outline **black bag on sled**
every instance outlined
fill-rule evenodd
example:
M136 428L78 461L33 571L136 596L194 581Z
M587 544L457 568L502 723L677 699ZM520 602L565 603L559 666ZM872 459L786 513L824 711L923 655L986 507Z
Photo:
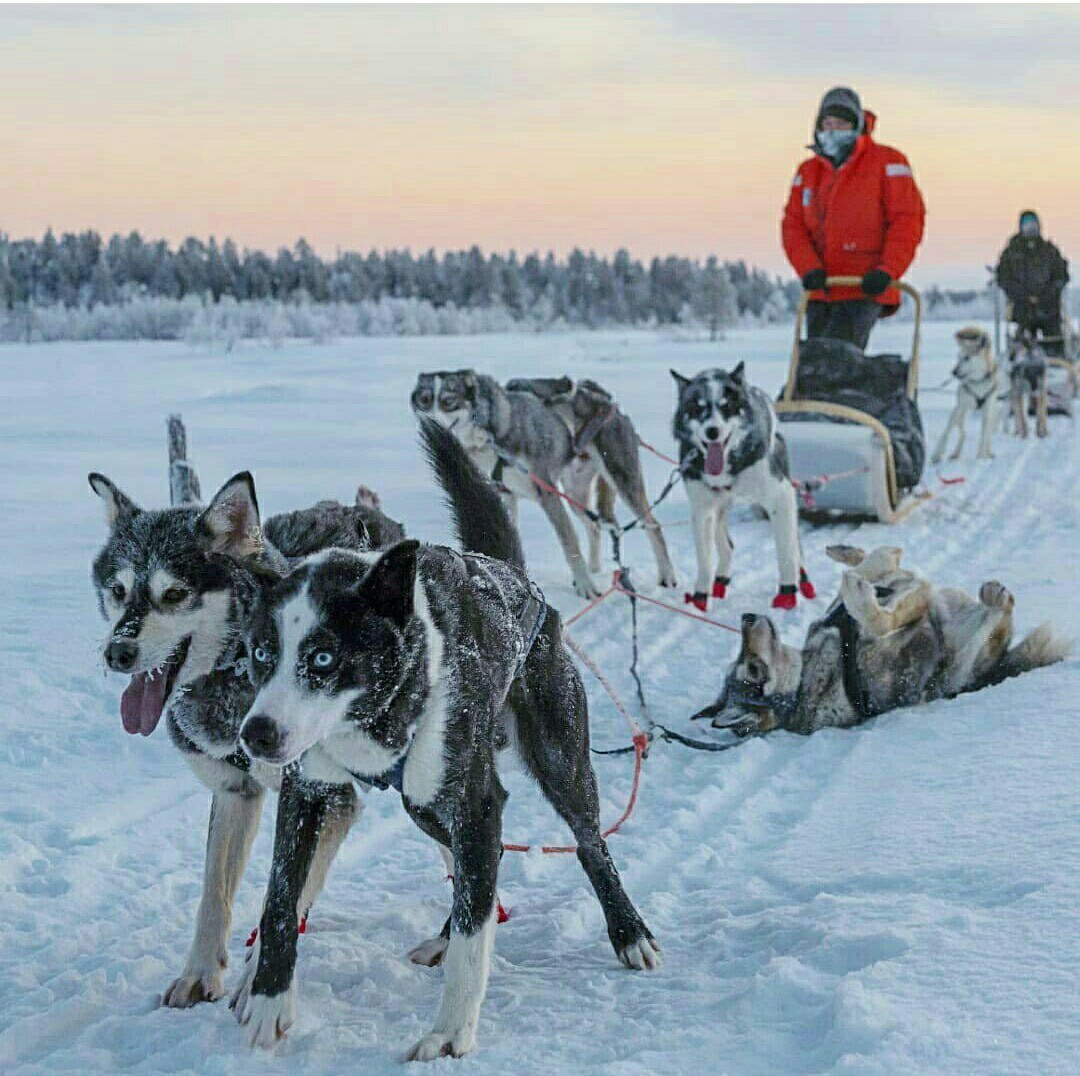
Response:
M793 395L794 400L814 400L842 405L861 411L880 421L890 432L897 484L902 491L913 489L921 479L925 461L925 439L920 416L915 401L907 396L908 363L900 355L890 354L867 356L850 342L827 338L814 338L800 342L800 355ZM827 421L844 423L848 421L830 416L789 413L782 416L784 423L795 421Z

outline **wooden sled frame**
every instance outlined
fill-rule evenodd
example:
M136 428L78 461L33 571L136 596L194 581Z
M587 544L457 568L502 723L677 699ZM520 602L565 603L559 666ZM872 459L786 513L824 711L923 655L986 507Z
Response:
M794 399L793 393L799 366L802 331L810 294L804 291L797 306L793 345L787 380L781 399L774 406L778 414L815 414L842 419L865 426L878 436L882 444L883 474L873 474L875 490L880 491L872 510L882 522L893 523L905 517L919 502L914 497L905 500L897 484L891 436L886 426L873 416L852 407L813 399ZM921 348L922 302L920 293L906 282L894 281L892 285L911 297L914 304L913 344L909 365L906 392L911 401L916 399ZM836 276L826 278L826 287L861 286L861 277Z

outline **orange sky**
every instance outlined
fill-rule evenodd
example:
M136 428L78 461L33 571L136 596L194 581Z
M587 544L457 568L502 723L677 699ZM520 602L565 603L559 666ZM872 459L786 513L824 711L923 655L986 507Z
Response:
M303 234L320 250L399 246L565 251L575 245L606 252L716 254L786 271L777 236L779 211L822 91L839 81L853 85L880 115L878 136L908 153L928 202L928 235L913 275L924 283L979 283L1025 206L1034 206L1066 253L1080 251L1080 218L1070 197L1080 176L1080 7L918 7L168 7L0 8L0 34L7 45L0 71L0 130L6 150L0 174L0 228L15 236L93 227L105 233L138 229L148 236L216 235L270 250Z

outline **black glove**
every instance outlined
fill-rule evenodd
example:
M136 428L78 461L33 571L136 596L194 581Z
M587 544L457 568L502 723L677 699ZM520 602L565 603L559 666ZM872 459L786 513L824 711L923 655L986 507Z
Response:
M890 285L892 281L890 274L881 269L875 269L868 272L862 277L861 286L862 290L867 296L874 297L881 295Z
M824 289L826 283L827 275L824 268L815 268L802 276L801 281L804 290L809 291L815 291Z

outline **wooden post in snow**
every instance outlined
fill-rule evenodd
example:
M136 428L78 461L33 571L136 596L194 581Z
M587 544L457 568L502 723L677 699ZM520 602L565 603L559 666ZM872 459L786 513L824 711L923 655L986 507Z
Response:
M170 501L173 507L200 503L201 492L197 474L193 466L187 459L186 431L180 415L170 415L168 420L169 479Z

